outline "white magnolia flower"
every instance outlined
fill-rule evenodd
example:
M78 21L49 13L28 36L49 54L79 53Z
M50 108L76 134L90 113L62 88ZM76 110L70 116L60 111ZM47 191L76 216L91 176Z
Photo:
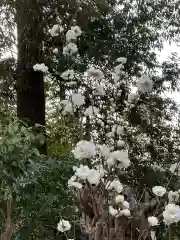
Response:
M118 215L119 216L123 216L130 217L131 215L130 211L128 210L130 209L124 209L120 211Z
M173 191L169 191L168 195L169 203L174 203L178 201L179 199L179 195L178 191L174 191L173 193Z
M69 221L65 220L60 220L60 222L59 222L57 227L58 231L62 232L69 231L71 229L71 225Z
M70 43L66 45L63 49L63 54L66 55L72 55L78 52L78 49L76 44L71 42Z
M163 221L164 221L166 225L170 225L170 224L179 222L180 220L180 207L177 205L173 204L169 204L165 207L165 211L163 211L163 219L164 217Z
M114 218L117 214L118 216L118 210L113 208L112 206L109 206L109 210L110 216L111 214Z
M66 41L69 42L76 40L77 37L76 36L75 32L72 30L68 30L66 34Z
M76 144L76 146L73 152L73 153L76 159L80 160L90 158L95 156L96 154L96 148L93 142L89 141L82 140L80 141Z
M52 37L58 36L60 33L64 31L64 29L61 25L57 24L53 26L52 29L49 30L49 34L50 33Z
M103 72L99 69L97 69L93 67L92 67L88 69L87 72L87 76L89 77L93 77L98 80L102 79L104 76Z
M72 25L71 30L74 31L76 37L77 37L81 36L82 32L81 28L78 26L73 26Z
M122 140L118 140L117 142L117 146L121 148L123 148L125 146L125 142Z
M123 203L123 208L125 209L129 209L130 207L130 206L129 202L125 201Z
M160 197L161 197L166 193L166 189L164 187L160 186L156 186L152 188L153 193L157 196Z
M96 115L99 113L98 107L97 109L95 106L90 106L85 110L84 114L87 116L91 116Z
M57 54L58 52L58 48L54 48L56 49L53 49L53 53Z
M41 71L45 73L49 72L48 71L48 67L43 63L39 64L38 63L33 66L34 71Z
M128 152L126 151L120 151L119 150L115 151L111 152L111 153L107 161L109 167L111 167L110 164L114 164L112 166L116 164L118 164L118 167L121 168L125 168L129 167L130 163L128 156Z
M96 170L95 169L91 169L89 172L89 173L87 177L88 182L91 184L93 184L98 185L100 181L101 177L100 173Z
M116 204L123 203L124 201L124 196L122 195L117 195L115 199Z
M137 83L137 87L139 92L143 93L146 92L150 92L152 91L153 83L149 76L145 75L143 75L139 80Z
M121 63L124 64L127 62L127 58L123 57L119 57L119 59L118 57L116 61Z
M72 101L74 106L78 106L78 107L84 104L85 97L80 93L75 93L77 94L73 94L72 97Z
M149 217L148 218L148 222L150 226L157 226L159 223L158 219L156 218L158 217L151 216Z
M113 182L113 186L114 190L118 193L121 193L123 189L123 187L119 180L114 180Z
M69 69L65 71L61 74L61 77L65 80L73 80L75 76L75 74L74 70L70 69Z
M72 114L73 112L73 108L72 103L68 100L63 100L59 103L62 105L63 105L63 110L62 114L64 115L68 114Z
M180 164L179 163L175 163L171 165L169 170L175 175L180 176Z
M90 170L88 166L86 165L80 165L80 167L76 169L75 175L80 179L82 180L86 180L90 172Z
M69 187L73 187L78 189L82 189L82 184L78 182L74 181L73 182L70 178L68 181L68 185Z

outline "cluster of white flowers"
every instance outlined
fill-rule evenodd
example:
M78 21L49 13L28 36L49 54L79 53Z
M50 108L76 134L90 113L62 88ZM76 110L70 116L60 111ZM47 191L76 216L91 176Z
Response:
M99 113L99 109L97 107L93 106L90 106L85 110L84 115L89 116L95 116Z
M168 204L165 208L165 210L163 212L163 220L166 225L170 225L170 224L179 222L180 220L180 206L173 204Z
M119 150L111 152L109 158L107 159L107 163L109 167L111 167L117 164L117 167L120 168L125 168L129 167L130 163L130 161L128 157L128 152L126 151L120 151Z
M66 40L67 44L66 45L63 49L63 54L66 55L70 55L70 56L77 53L78 51L77 45L74 43L77 39L80 35L81 37L82 32L79 26L72 26L70 30L67 31L66 36Z
M71 96L73 104L73 106L77 107L76 106L78 107L84 104L85 97L80 93L76 93Z
M113 181L109 181L106 185L105 188L110 191L110 190L114 190L118 193L121 193L123 189L123 187L121 183L118 179L114 179Z
M159 222L157 218L158 217L153 216L149 216L151 217L148 217L148 222L150 226L156 226L160 223Z
M64 219L60 220L57 227L58 231L63 232L69 231L71 229L71 225L69 221L67 220L62 220Z
M161 197L166 193L166 189L164 187L160 186L156 186L152 188L153 193L157 196L160 197Z
M75 74L74 70L70 69L69 69L65 71L61 74L61 77L65 80L73 80L75 76Z
M50 33L52 37L56 37L57 36L64 31L64 29L60 24L57 24L53 25L53 27L49 30L49 34Z
M34 71L41 71L45 73L49 72L48 71L48 67L43 63L38 64L38 63L33 66Z
M93 67L89 68L87 71L87 75L88 77L92 77L96 79L97 80L99 80L103 78L104 76L103 72L99 69L97 69Z
M80 141L76 144L76 146L73 152L73 153L76 159L80 160L87 159L94 157L96 154L96 147L93 142L89 141L82 140Z

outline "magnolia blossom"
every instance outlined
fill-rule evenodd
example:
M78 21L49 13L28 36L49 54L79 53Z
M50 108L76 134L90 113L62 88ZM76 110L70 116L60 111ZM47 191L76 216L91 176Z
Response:
M66 34L66 41L68 42L72 42L70 41L76 40L76 35L74 31L72 30L68 30Z
M125 64L127 62L127 58L123 57L119 57L119 59L118 57L116 61L118 62L122 62L120 63Z
M99 69L97 69L93 67L92 67L88 69L87 72L87 76L89 77L93 77L98 80L102 79L104 76L103 72Z
M180 163L175 163L171 165L169 170L175 175L180 176Z
M67 44L63 49L63 54L66 55L72 55L78 52L78 49L76 44L71 42Z
M91 116L96 115L99 113L98 107L97 109L95 106L90 106L85 110L84 114L87 116Z
M108 159L107 158L107 163L109 167L111 167L116 164L117 164L119 168L125 168L129 167L130 163L128 156L128 152L126 151L122 151L116 150L118 151L111 152L111 153Z
M90 172L90 170L88 166L86 165L80 165L80 167L75 170L75 174L78 178L82 180L86 180Z
M75 93L77 94L74 94L70 97L72 97L72 101L74 106L78 106L78 107L84 104L85 97L80 93Z
M105 187L105 189L110 190L114 190L118 193L121 193L123 189L123 187L120 181L116 179L111 182L108 182Z
M115 199L116 204L123 203L124 201L124 196L122 195L117 195Z
M74 31L76 37L77 37L81 36L82 32L81 28L78 26L73 26L72 25L71 30Z
M68 185L69 187L73 187L78 189L82 189L82 184L78 182L74 181L73 182L70 178L68 181Z
M68 100L63 100L59 103L62 105L63 105L63 110L62 114L64 115L68 114L72 114L73 112L73 108L72 103Z
M45 73L49 72L48 71L48 67L43 63L39 64L38 63L33 66L34 71L41 71Z
M126 143L122 140L118 140L117 142L117 146L121 148L123 148L125 144Z
M179 199L179 193L177 191L173 192L174 191L169 191L168 195L169 203L173 203L178 201Z
M180 207L177 205L173 204L169 204L165 207L165 211L163 211L163 219L164 217L163 221L164 221L166 225L170 225L170 224L179 222L180 220Z
M52 29L49 30L49 34L50 33L52 37L58 36L60 33L64 31L64 29L61 25L57 24L53 26Z
M60 220L57 227L58 231L62 232L69 231L71 229L71 225L69 221L65 220Z
M81 160L93 157L96 155L96 148L93 142L89 141L82 140L80 141L76 144L76 146L73 152L73 153L76 159Z
M61 74L61 77L65 80L73 80L75 75L75 74L74 70L70 69L69 69L65 71Z
M157 218L158 217L151 216L149 217L148 218L148 222L150 226L157 226L159 222Z
M129 209L130 207L130 206L129 202L125 201L123 203L123 208L125 209Z
M118 216L118 210L113 208L112 206L109 206L109 210L110 216L111 214L114 218L117 214Z
M89 172L89 173L87 177L88 182L91 184L93 184L98 185L100 181L101 177L100 173L96 170L95 169L91 169Z
M122 216L129 217L131 216L131 214L129 210L130 209L123 209L122 211L121 209L118 215L118 216Z
M161 197L166 193L166 189L164 187L160 186L156 186L152 188L153 193L157 196L160 197Z
M147 92L151 92L152 91L153 83L149 76L145 75L143 75L139 80L137 83L137 87L139 92L143 93L147 91Z

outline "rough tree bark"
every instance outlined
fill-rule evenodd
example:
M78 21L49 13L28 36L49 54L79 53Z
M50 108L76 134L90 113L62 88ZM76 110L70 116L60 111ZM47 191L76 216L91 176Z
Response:
M17 75L17 116L21 119L27 120L30 125L34 125L36 123L45 126L45 100L44 85L43 72L35 72L32 67L37 63L43 62L42 46L43 40L42 13L42 5L40 5L38 0L16 0L16 19L17 25L18 47ZM40 152L46 153L46 146L44 145Z

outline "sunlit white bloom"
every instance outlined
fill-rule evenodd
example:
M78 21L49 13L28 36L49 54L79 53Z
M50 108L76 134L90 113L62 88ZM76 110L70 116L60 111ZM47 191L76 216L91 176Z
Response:
M123 203L124 201L124 196L122 195L117 195L115 199L116 204Z
M63 105L63 110L62 114L64 115L68 114L72 114L73 112L73 108L72 103L68 100L63 100L59 103L62 105Z
M64 29L61 25L57 24L53 26L52 29L49 30L49 34L50 33L52 37L58 36L60 33L64 31Z
M74 181L73 182L70 178L68 181L68 185L69 187L73 187L78 189L82 189L82 184L78 182Z
M110 216L111 214L114 218L118 213L118 210L113 208L112 206L109 206L109 210Z
M137 83L137 87L139 92L143 93L146 92L150 92L152 91L153 83L149 76L145 75L143 75L139 80Z
M149 217L148 218L148 222L150 226L157 226L159 223L158 219L156 218L158 217L151 216Z
M73 153L76 159L80 160L90 158L95 156L96 154L96 148L93 142L89 141L82 140L80 141L76 144L76 146L73 152Z
M48 71L48 67L43 63L39 64L38 63L33 66L34 71L41 71L45 73L49 72Z
M78 106L78 107L84 104L85 97L80 93L75 93L77 94L74 94L70 97L72 97L72 101L74 106Z
M80 167L76 169L75 175L80 179L82 180L86 180L89 174L90 170L88 166L86 165L80 165Z
M130 207L130 206L129 202L125 201L123 203L123 208L125 209L129 209Z
M61 77L65 80L73 80L75 75L75 74L74 70L70 69L69 69L65 71L61 74Z
M60 220L57 227L58 231L62 232L69 231L71 229L71 225L69 221L65 220Z
M77 37L76 36L75 32L72 30L68 30L66 34L66 41L68 42L72 42L70 41L76 40Z
M102 157L108 158L110 154L110 149L108 145L103 144L103 145L100 146L100 152Z
M97 109L95 106L90 106L85 110L84 114L87 116L91 116L96 115L99 113L98 107Z
M100 173L96 170L95 169L91 169L89 172L89 173L87 177L88 182L91 184L93 184L98 185L100 181L101 177Z
M97 168L96 169L99 173L101 178L104 177L107 172L104 168L103 165L99 165L95 167Z
M72 25L71 30L74 31L76 37L77 37L81 36L82 32L81 28L78 26L73 26Z
M163 222L164 220L165 224L169 225L173 223L176 223L180 221L180 207L177 205L173 204L169 204L165 207L165 211L163 211L163 219L164 217Z
M71 42L70 43L66 45L63 49L63 54L66 55L72 55L78 52L78 48L76 44Z
M130 209L124 209L120 211L118 215L119 216L123 216L130 217L131 215L130 211L128 210Z
M57 54L58 52L58 48L54 48L56 49L53 49L53 53Z
M114 190L118 193L121 193L123 189L123 187L119 180L114 180L113 182L113 186Z
M116 150L118 151L111 152L111 153L109 157L107 162L109 166L109 162L110 163L114 164L113 163L115 164L113 165L118 164L118 167L121 168L125 168L129 167L130 163L128 156L128 152L126 151L122 151Z
M161 197L166 193L166 189L164 187L160 186L156 186L152 188L153 193L157 196Z
M120 63L125 64L127 62L127 58L123 57L119 57L119 59L118 57L116 61L118 62L122 62Z
M174 203L178 201L179 199L179 193L176 191L172 192L174 191L169 191L168 195L169 203Z
M105 92L103 86L99 85L97 86L96 86L94 95L103 96L105 95Z
M93 77L97 79L98 80L102 79L104 76L103 72L99 69L97 69L93 67L92 67L88 69L87 72L87 76L89 77Z
M123 148L125 146L125 142L122 140L118 140L117 142L117 146L121 148Z
M169 170L175 175L180 176L180 163L175 163L171 165Z

